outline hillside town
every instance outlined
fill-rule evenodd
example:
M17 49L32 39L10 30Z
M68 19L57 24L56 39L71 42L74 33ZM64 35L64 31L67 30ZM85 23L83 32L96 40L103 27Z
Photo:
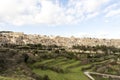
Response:
M69 37L53 36L42 35L32 34L24 34L23 32L19 32L5 31L1 31L0 34L0 45L8 43L6 44L18 44L22 45L23 44L39 44L37 43L44 45L54 45L54 44L58 46L72 47L74 45L78 45L93 46L100 45L111 46L120 47L120 39L105 39L89 38L76 38L72 36L73 37Z

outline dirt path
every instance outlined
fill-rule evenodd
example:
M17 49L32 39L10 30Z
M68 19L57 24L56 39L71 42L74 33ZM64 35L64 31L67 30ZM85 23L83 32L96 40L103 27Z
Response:
M120 79L120 76L115 75L105 74L94 72L84 72L85 75L92 80L96 80L89 74L93 74L103 76L107 77L116 78Z

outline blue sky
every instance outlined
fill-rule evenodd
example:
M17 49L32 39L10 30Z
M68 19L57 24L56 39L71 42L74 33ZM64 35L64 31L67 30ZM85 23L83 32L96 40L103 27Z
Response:
M83 37L87 37L106 38L120 38L120 0L1 0L0 5L0 31L5 30L13 31L18 32L23 32L28 34L32 34L51 35L70 36Z

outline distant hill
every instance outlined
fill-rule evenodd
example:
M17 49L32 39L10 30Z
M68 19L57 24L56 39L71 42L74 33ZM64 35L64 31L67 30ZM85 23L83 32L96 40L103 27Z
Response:
M38 35L32 34L34 35L30 34L25 34L21 32L4 31L0 31L0 45L5 44L18 44L22 45L27 44L36 44L40 43L44 45L55 45L53 44L60 46L72 47L74 45L87 45L91 46L102 45L111 46L120 47L120 39L106 39L90 38L81 38L69 37L71 38L66 37L54 36Z

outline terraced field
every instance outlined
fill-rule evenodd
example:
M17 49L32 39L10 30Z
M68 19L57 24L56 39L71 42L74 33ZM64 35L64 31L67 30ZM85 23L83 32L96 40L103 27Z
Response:
M89 65L84 65L82 66L80 63L80 61L72 59L70 60L71 59L62 58L58 58L56 59L50 59L44 60L40 62L38 62L32 65L33 69L34 72L40 75L45 76L43 75L48 75L51 80L89 80L84 74L81 70L82 67L88 66ZM42 70L41 68L35 68L35 66L39 66L40 65L44 65L50 67L54 67L62 69L62 70L66 72L62 73L59 73L53 70L49 69Z

